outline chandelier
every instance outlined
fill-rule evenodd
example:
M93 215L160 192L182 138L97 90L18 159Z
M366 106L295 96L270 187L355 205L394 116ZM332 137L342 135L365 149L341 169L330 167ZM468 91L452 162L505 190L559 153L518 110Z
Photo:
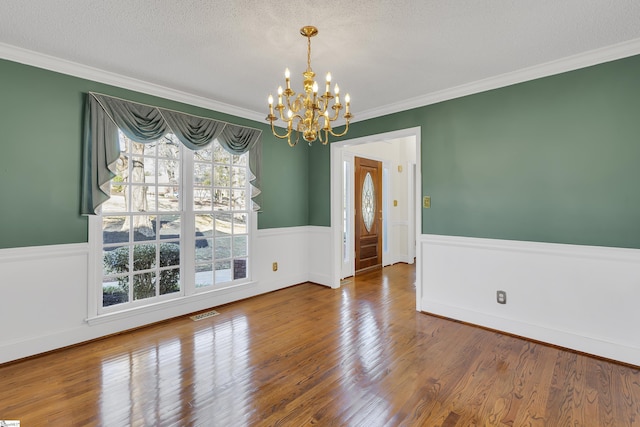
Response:
M290 146L294 146L298 143L301 133L304 140L311 144L318 139L323 144L327 144L329 135L336 137L344 136L348 132L349 122L352 117L350 110L350 96L346 93L345 100L345 111L343 117L346 123L344 131L340 134L333 131L331 123L338 119L343 106L340 102L339 88L336 83L332 94L330 90L331 74L327 72L325 91L320 94L318 83L314 80L315 74L311 68L311 38L318 34L317 28L312 26L301 27L300 33L308 39L307 60L307 69L302 74L304 78L303 84L305 92L296 94L290 87L290 73L287 67L285 71L286 90L278 86L278 103L274 106L274 100L271 94L268 99L269 107L269 114L266 119L270 121L273 134L280 139L287 139ZM285 134L278 134L274 125L274 121L278 120L278 117L286 123L287 130ZM293 143L291 137L295 130L296 135ZM274 115L274 107L278 112L278 116ZM335 100L331 106L331 100ZM286 117L284 111L286 107Z

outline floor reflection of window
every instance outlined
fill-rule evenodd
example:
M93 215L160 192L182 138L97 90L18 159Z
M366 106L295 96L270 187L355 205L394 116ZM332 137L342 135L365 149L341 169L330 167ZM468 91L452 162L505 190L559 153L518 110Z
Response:
M343 287L340 326L340 345L345 363L341 363L342 369L340 385L345 395L349 396L349 401L367 401L367 408L374 408L372 412L367 415L365 419L375 420L386 419L389 413L390 404L385 398L375 395L375 389L371 389L371 384L378 383L387 373L386 358L384 354L384 337L383 332L387 324L386 319L380 324L371 306L365 301L359 301L348 294L353 291ZM358 320L354 322L354 313L358 313Z
M194 357L193 398L192 405L194 413L192 421L199 425L228 425L239 426L248 425L245 415L250 413L252 384L250 377L246 377L246 373L250 370L250 348L249 327L245 317L235 317L224 323L218 324L213 328L198 332L194 340Z
M183 385L181 375L180 361L181 355L181 344L179 340L175 339L161 342L155 347L136 353L126 353L118 357L104 361L101 367L102 394L100 398L101 406L101 421L103 425L134 425L139 424L141 420L145 420L145 425L159 425L164 422L174 421L178 423L179 419L171 420L171 413L168 409L174 404L176 393ZM174 416L181 417L178 411Z

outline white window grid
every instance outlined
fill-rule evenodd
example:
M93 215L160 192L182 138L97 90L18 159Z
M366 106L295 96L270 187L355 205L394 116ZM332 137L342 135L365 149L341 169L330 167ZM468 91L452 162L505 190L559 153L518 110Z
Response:
M228 154L227 161L212 158L209 162L196 159L194 153L177 143L177 157L172 158L159 153L158 144L145 145L144 154L134 153L131 145L121 143L123 155L129 156L130 160L126 166L130 177L136 160L144 162L146 172L153 169L154 174L145 173L144 183L112 182L112 185L120 185L127 191L146 186L148 206L144 212L134 212L131 206L132 198L129 193L122 211L106 204L100 215L100 229L104 219L109 217L129 221L128 235L120 240L107 242L102 237L98 271L102 279L106 277L112 282L124 277L132 284L135 274L152 274L156 280L155 295L144 299L135 299L130 285L128 298L126 302L109 306L103 306L102 292L98 292L100 301L97 306L97 314L104 314L208 290L233 286L250 281L250 268L249 263L251 222L252 218L248 166L248 154L240 156ZM225 236L213 234L210 241L215 249L216 242L226 239L231 243L227 256L213 258L210 264L212 272L227 270L219 267L231 267L226 273L213 274L213 281L197 284L198 268L203 269L207 263L196 260L196 218L200 215L210 215L212 219L227 218L231 232ZM102 268L104 253L119 247L128 246L129 267L134 265L133 249L137 246L150 244L155 246L155 259L160 261L160 247L166 243L178 245L179 249L179 263L163 266L157 264L151 267L114 274L108 273ZM213 181L209 184L198 183L187 177L193 176L197 165L205 165L209 163L213 172L216 168L227 167L231 175L228 185ZM194 203L198 191L210 190L212 195L216 192L240 202L224 206L213 205L208 209L195 209ZM158 281L160 274L179 268L179 290L162 295ZM136 237L134 225L135 218L146 216L154 225L155 233L147 238ZM168 192L177 198L177 203L169 209L164 206L161 197ZM176 179L168 180L162 163L171 161L173 165ZM165 223L178 223L179 227L168 232L163 229ZM103 287L105 281L101 280L99 286ZM245 177L238 180L236 175Z

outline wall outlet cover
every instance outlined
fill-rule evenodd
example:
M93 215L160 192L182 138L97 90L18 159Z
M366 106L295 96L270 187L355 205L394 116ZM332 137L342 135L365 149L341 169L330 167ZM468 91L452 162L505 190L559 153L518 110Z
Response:
M431 204L431 200L430 196L424 196L423 199L423 208L430 208Z
M506 304L507 300L507 298L506 291L497 290L497 302L500 304Z

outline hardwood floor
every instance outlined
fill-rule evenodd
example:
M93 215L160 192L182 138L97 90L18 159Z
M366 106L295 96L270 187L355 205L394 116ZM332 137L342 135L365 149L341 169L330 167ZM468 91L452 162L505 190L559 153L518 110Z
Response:
M338 291L309 283L217 308L221 315L194 322L186 316L146 328L7 365L0 366L0 419L20 419L23 426L304 426L628 426L640 425L640 370L415 312L414 267L400 264L353 278Z

